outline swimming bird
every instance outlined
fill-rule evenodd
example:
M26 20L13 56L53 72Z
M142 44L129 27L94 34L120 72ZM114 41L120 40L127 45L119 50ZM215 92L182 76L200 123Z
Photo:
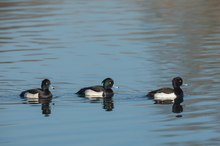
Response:
M52 98L52 94L49 90L49 88L51 84L50 80L46 79L44 79L41 84L41 88L31 89L21 92L20 97L29 98L36 98L34 99L41 98Z
M91 86L89 87L85 87L79 90L76 94L80 95L78 96L89 97L112 97L114 94L113 90L111 88L113 87L114 83L113 79L109 78L107 78L102 81L102 85Z
M147 94L148 97L155 100L156 103L173 103L175 99L176 100L183 100L183 96L184 96L182 89L180 87L183 83L183 81L181 77L174 77L172 81L173 89L171 88L163 88L151 91ZM179 101L177 102L181 102L183 101Z

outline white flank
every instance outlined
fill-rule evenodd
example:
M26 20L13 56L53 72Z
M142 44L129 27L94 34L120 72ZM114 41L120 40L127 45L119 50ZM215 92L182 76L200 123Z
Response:
M24 97L29 98L36 98L34 99L39 98L39 93L33 94L32 94L28 92L27 91L24 95Z
M103 91L99 92L97 92L89 89L85 91L85 96L88 97L103 97Z
M164 93L156 93L154 96L154 100L158 100L162 101L169 100L174 100L176 97L177 96L173 93L168 94Z

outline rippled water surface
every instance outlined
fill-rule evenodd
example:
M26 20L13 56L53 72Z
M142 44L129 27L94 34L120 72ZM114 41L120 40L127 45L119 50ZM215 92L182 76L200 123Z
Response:
M51 145L55 146L66 145L89 146L136 145L140 146L153 145L187 145L191 146L200 145L220 145L220 64L220 2L216 0L116 0L31 0L0 0L0 7L0 132L0 146L13 146L17 145L28 146ZM179 113L172 113L172 105L164 105L156 104L144 96L150 90L165 86L171 86L171 79L176 76L181 76L189 86L183 87L185 96L182 104L183 112ZM113 99L93 100L77 97L74 93L82 87L99 84L105 77L111 77L120 88L114 89L115 93ZM55 87L53 91L54 98L50 101L43 101L39 104L21 99L19 95L22 90L39 87L43 78L49 78Z

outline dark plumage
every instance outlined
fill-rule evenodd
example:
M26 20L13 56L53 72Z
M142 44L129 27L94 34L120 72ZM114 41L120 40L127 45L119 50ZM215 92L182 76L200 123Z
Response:
M21 92L20 97L29 98L52 98L52 95L50 91L49 92L49 88L51 84L50 80L46 79L44 79L41 84L41 88L31 89Z
M107 78L103 80L102 83L103 84L101 87L101 85L86 87L79 90L76 94L80 95L78 96L89 97L106 97L113 96L114 93L112 89L111 89L113 86L114 82L111 78Z
M153 99L158 103L170 103L174 102L175 99L177 102L181 102L182 101L178 101L184 96L182 89L180 87L183 83L183 81L181 77L174 77L172 81L173 89L171 88L163 88L156 90L154 90L148 93L147 96L152 99Z

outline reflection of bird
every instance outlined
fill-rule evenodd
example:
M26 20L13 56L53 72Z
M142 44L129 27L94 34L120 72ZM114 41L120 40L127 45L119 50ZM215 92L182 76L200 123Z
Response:
M52 98L48 99L44 98L40 99L39 98L39 103L41 103L41 107L42 113L43 114L47 117L51 114L51 109L50 105L51 101Z
M183 112L183 108L182 105L178 104L173 104L172 108L172 112L175 113L179 113Z
M80 95L78 96L93 97L103 97L112 96L114 94L112 89L111 89L113 86L114 82L111 78L107 78L103 80L102 83L103 84L101 87L101 85L86 87L79 90L76 94Z
M112 111L114 107L114 103L112 97L106 97L104 98L103 99L103 109L105 109L107 111Z
M51 113L51 109L50 104L52 100L52 96L51 98L26 98L27 102L27 103L32 104L41 104L41 106L42 114L46 116L47 118Z
M171 88L163 88L149 92L147 95L149 97L155 100L156 103L173 103L176 98L179 97L183 97L183 92L181 88L180 87L183 83L183 81L181 77L174 77L172 81L173 89Z
M36 98L34 99L39 98L51 98L52 96L51 91L50 93L49 88L51 84L50 80L46 79L45 79L42 81L41 88L31 89L21 92L20 96L22 97L29 98L34 98L32 99Z
M179 115L176 115L176 117L181 117L183 116L179 114L178 113L184 112L183 111L183 106L181 104L183 101L183 96L182 96L175 98L174 101L172 108L172 112L175 113L177 113Z

